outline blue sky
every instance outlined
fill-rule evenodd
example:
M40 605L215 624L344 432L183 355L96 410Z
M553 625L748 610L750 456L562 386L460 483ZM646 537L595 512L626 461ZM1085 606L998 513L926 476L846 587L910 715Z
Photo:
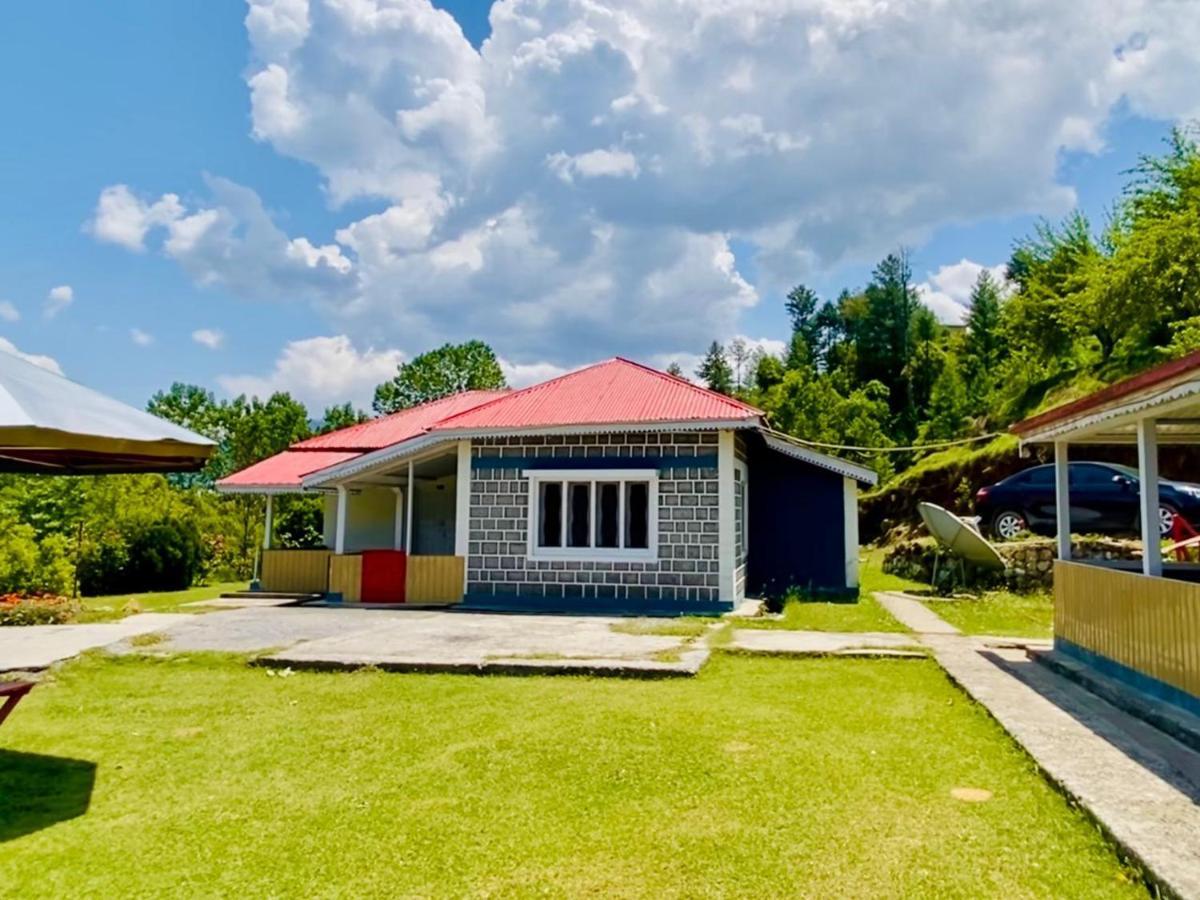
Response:
M970 168L960 170L935 208L897 214L873 232L835 208L828 212L833 258L808 249L823 243L810 224L796 225L795 237L762 236L782 222L799 223L808 215L802 190L769 220L753 218L806 158L763 125L782 115L765 103L755 119L724 118L798 160L777 169L773 188L750 180L728 199L691 209L676 185L658 196L643 189L587 193L588 185L637 179L640 187L664 172L674 173L681 150L676 136L646 124L572 146L574 132L537 146L528 159L502 158L503 166L472 162L469 174L429 162L428 145L402 171L410 174L426 164L458 199L437 213L443 253L474 253L481 222L536 222L570 232L570 224L598 209L593 237L612 224L623 248L595 254L585 267L560 266L563 286L556 293L537 296L538 282L555 281L555 267L538 273L533 282L509 271L537 249L505 244L483 263L488 289L515 305L502 316L477 312L490 296L478 284L438 283L425 262L369 272L362 244L337 239L338 230L404 204L411 187L341 191L333 185L346 172L375 171L374 163L361 164L363 147L331 149L328 125L324 135L286 133L253 115L249 85L255 73L273 66L291 73L290 90L316 108L324 84L299 78L330 64L311 49L321 37L322 14L314 10L305 47L280 50L260 36L256 45L248 38L246 6L231 0L127 0L119 5L47 1L8 8L0 53L0 109L4 110L6 138L0 142L0 336L25 353L51 356L69 376L138 405L174 380L196 382L224 392L241 388L294 390L311 404L368 398L371 375L441 339L479 337L494 342L520 381L609 354L626 352L662 364L671 355L701 350L702 337L784 338L781 286L792 272L828 295L862 283L877 252L903 242L910 247L917 281L964 259L989 267L1003 262L1014 238L1029 230L1039 212L1066 212L1061 187L1098 223L1139 154L1158 151L1174 117L1187 112L1160 99L1152 103L1124 84L1088 115L1091 131L1083 138L1030 144L1029 161L1017 141L1012 177L1042 182L1030 195L1007 202L1004 167L986 153L979 164L978 200ZM176 221L208 209L224 209L208 175L228 180L256 192L276 229L315 247L337 246L359 279L357 287L312 286L281 266L262 277L230 274L222 262L258 254L257 245L241 240L247 224L234 216L231 237L201 254L167 252L165 231L152 226L140 248L97 238L97 200L107 187L124 184L147 207L166 193L178 197ZM624 332L622 304L639 291L653 292L665 277L653 272L657 254L679 253L668 280L683 283L696 297L713 297L697 317L711 316L671 346L673 332L642 326L636 333ZM423 79L425 65L457 74L474 63L448 40L402 51L413 62L405 77ZM535 85L541 116L559 103L567 120L581 84L597 83L595 72L565 86L567 68ZM279 363L288 345L317 337L349 335L344 352L323 363L313 347L313 370ZM709 243L688 244L680 232L726 231L738 279L720 267L715 274L697 270L711 257ZM477 50L489 33L485 3L441 1ZM1044 110L1043 131L1085 115L1063 98L1062 107ZM487 132L476 132L465 151L452 134L436 152L465 154L486 141ZM537 196L536 205L521 200L523 216L500 214L502 195ZM489 114L519 119L526 111L506 112L516 93L497 98L489 94ZM51 315L46 298L55 287L70 286L72 301ZM678 315L685 299L645 312L646 321ZM562 311L571 302L606 310L607 320ZM913 118L941 115L941 97L906 113ZM902 159L895 163L897 184L918 183ZM627 61L602 70L617 83L629 74ZM732 51L727 82L746 67ZM561 260L575 251L543 236ZM610 63L611 49L588 58L589 66ZM499 123L508 147L521 130ZM406 298L417 295L427 306L418 317ZM221 341L198 342L195 332L219 332ZM632 269L605 289L609 270ZM360 71L333 73L352 87ZM870 217L870 196L852 217ZM597 284L572 299L573 284ZM890 153L886 142L878 148L881 161ZM758 301L747 302L742 280Z

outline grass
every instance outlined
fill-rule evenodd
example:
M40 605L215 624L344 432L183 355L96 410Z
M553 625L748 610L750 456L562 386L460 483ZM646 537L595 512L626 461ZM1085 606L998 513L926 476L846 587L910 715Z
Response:
M614 632L623 634L686 637L700 637L708 632L713 623L718 622L718 619L706 617L680 617L672 619L633 618L610 624L609 629Z
M231 657L202 655L161 659L86 657L61 669L34 691L0 733L0 892L14 896L299 895L348 896L912 896L1101 897L1146 896L1093 826L1049 786L990 718L955 689L932 662L716 658L697 679L654 681L296 672L283 679ZM987 802L966 803L950 794L963 786L992 792Z
M80 599L82 610L78 622L99 622L116 620L135 612L177 612L184 603L216 598L226 591L245 590L248 585L244 582L228 582L196 587L180 591L141 593L86 597Z
M1019 594L1007 591L988 591L975 598L951 599L924 599L930 609L966 634L1049 638L1053 632L1053 595L1049 590L1028 594Z

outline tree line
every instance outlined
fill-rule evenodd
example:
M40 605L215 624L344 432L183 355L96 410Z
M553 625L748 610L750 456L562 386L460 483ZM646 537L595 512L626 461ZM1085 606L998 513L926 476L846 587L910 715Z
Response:
M1200 349L1200 152L1195 128L1173 130L1165 153L1141 157L1103 227L1099 231L1078 211L1057 224L1044 221L1014 243L1002 281L984 270L974 285L963 326L945 326L920 302L906 252L889 253L874 269L867 286L824 300L808 287L798 284L785 298L792 331L784 355L748 352L744 342L712 343L695 374L711 389L739 397L763 409L776 428L815 442L876 448L917 447L907 453L847 452L888 477L925 455L920 446L988 434L1028 415L1152 365Z

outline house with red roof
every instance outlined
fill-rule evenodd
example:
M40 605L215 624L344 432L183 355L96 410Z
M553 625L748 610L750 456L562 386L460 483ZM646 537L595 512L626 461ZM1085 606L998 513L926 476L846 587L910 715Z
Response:
M857 591L857 497L859 486L873 484L876 475L864 467L820 453L771 429L761 410L654 369L618 357L521 390L467 391L305 441L219 481L221 492L266 494L269 508L259 582L264 591L318 593L345 603L451 604L482 609L660 614L709 614L730 610L746 597L782 593L791 587L837 595ZM288 493L318 493L324 496L326 547L309 551L271 548L271 496Z

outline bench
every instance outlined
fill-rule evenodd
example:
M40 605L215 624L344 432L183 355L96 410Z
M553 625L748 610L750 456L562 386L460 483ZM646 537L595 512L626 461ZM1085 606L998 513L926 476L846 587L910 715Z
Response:
M35 685L30 682L0 682L0 699L3 703L0 707L0 724L2 724L20 701Z

